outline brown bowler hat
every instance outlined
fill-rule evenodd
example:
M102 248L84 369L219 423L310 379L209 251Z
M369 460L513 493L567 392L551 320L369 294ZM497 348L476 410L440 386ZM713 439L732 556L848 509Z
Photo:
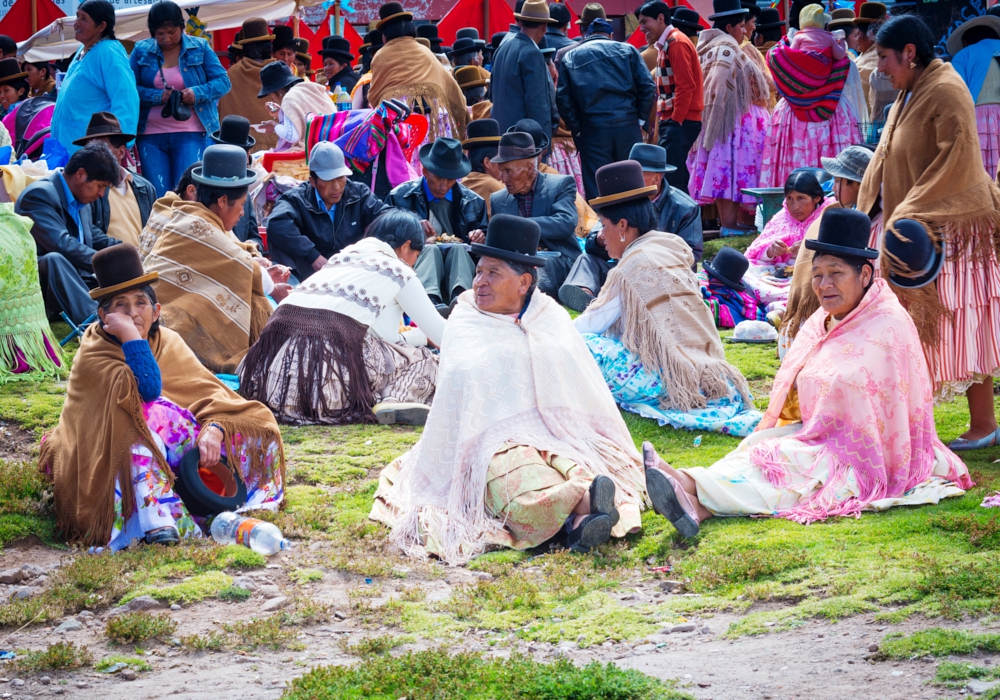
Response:
M630 201L644 199L657 190L656 186L646 186L641 163L631 160L627 160L619 162L608 164L598 169L595 175L596 182L600 196L588 201L589 205L594 208Z
M826 28L829 32L838 29L846 29L854 26L852 21L856 18L853 9L846 8L844 9L836 9L831 12L831 21L827 23Z
M266 41L274 41L275 35L271 33L266 20L258 17L245 20L242 26L243 38L239 45L245 45L251 43Z
M16 58L6 58L0 61L0 84L5 84L17 80L26 78L28 72L23 72Z
M92 299L97 300L151 283L158 280L158 272L145 273L140 259L138 247L128 244L123 243L97 251L92 258L92 265L99 286L89 292Z
M471 65L469 66L463 66L457 69L454 74L455 79L461 89L466 89L483 86L487 85L487 74L478 66Z
M853 25L858 26L867 26L872 23L884 19L887 13L887 6L879 2L863 2L859 10L858 16L852 20Z
M126 134L122 132L119 120L113 113L107 112L97 112L92 115L84 136L74 141L73 144L79 146L84 146L90 139L112 136L121 136L131 140L135 138L135 134Z
M379 9L379 21L375 28L381 30L388 24L400 21L413 20L413 13L405 11L401 3L393 1L383 4Z

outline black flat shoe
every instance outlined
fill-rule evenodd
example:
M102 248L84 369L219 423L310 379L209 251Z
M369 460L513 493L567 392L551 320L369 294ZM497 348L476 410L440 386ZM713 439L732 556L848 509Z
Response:
M620 518L619 514L615 506L615 498L616 490L614 482L608 477L603 475L598 475L593 481L589 489L590 497L590 510L592 514L607 514L611 519L612 527L616 525Z
M591 514L584 517L580 525L568 533L566 545L571 552L586 553L610 539L612 526L610 516L603 514Z
M566 284L561 287L558 292L558 298L563 305L579 313L583 313L591 302L595 299L595 296L583 288L573 285Z
M167 526L147 532L144 539L147 544L152 544L168 546L180 544L179 534L176 528Z
M657 468L650 468L645 471L647 492L655 512L668 519L681 535L686 538L691 538L698 534L700 528L697 516L690 513L683 506L675 489L676 481L667 474Z

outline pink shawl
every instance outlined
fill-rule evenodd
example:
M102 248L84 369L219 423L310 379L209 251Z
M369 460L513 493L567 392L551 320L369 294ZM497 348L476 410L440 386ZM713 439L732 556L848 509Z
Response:
M791 255L780 256L772 261L764 259L768 247L774 242L782 240L789 248L803 239L809 227L820 215L827 206L835 201L835 197L827 197L806 220L800 222L796 220L789 214L787 207L783 204L781 210L771 218L760 235L752 242L744 254L752 265L770 265L794 262L795 256Z
M776 515L805 524L834 516L859 515L867 504L880 499L897 497L930 478L935 462L934 449L942 451L950 463L949 479L965 490L973 486L965 464L938 440L934 421L932 385L923 350L913 321L883 279L876 279L858 307L827 333L825 327L828 314L820 307L803 325L776 375L768 409L756 430L775 427L792 385L797 386L803 429L793 437L801 443L824 446L821 456L830 458L831 468L823 487L795 508ZM764 440L752 449L751 458L773 485L781 486L785 479L785 463L778 450L779 438ZM838 503L831 497L853 470L860 495L829 508L826 503Z

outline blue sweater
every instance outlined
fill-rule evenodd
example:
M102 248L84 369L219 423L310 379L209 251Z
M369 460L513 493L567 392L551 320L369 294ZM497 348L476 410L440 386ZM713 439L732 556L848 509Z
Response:
M122 347L126 362L136 378L139 392L143 402L148 403L159 397L162 389L161 374L148 342L140 339L123 343Z
M961 50L953 57L952 65L968 86L974 102L976 102L983 85L985 78L994 56L1000 53L1000 40L994 39L986 39Z

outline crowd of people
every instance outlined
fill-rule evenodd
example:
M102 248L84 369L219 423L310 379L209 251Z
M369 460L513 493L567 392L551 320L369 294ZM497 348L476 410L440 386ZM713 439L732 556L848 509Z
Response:
M382 4L357 57L342 36L323 40L322 71L290 28L248 18L222 61L206 39L187 33L184 11L171 0L159 0L148 9L149 37L128 46L115 38L115 8L105 0L85 0L76 11L77 52L61 66L0 58L0 170L10 204L0 205L0 381L59 375L65 362L47 324L61 315L81 332L60 421L43 439L39 465L54 482L56 512L67 539L118 550L139 539L164 545L204 534L209 517L223 510L277 509L282 503L285 461L279 424L423 424L417 445L382 470L371 514L404 551L462 563L489 546L532 548L557 537L579 553L641 528L641 511L650 506L689 538L712 516L771 515L803 523L960 495L973 484L957 452L999 443L992 382L1000 373L1000 62L1000 14L971 19L948 38L949 62L935 56L933 34L917 15L889 16L883 4L867 1L855 12L796 1L787 22L749 0L715 0L707 22L691 9L648 0L635 13L648 44L644 52L618 39L603 6L591 2L579 16L580 40L569 39L566 5L519 1L510 30L485 39L469 26L448 46L399 1ZM743 437L735 450L712 466L676 471L647 443L637 452L619 408L676 428ZM777 335L781 364L765 412L758 411L747 380L727 359L719 330ZM937 437L932 406L961 394L968 396L970 429L946 447ZM706 260L705 223L724 237L760 232L744 252L728 245ZM757 205L757 188L776 188L784 197L777 213Z

